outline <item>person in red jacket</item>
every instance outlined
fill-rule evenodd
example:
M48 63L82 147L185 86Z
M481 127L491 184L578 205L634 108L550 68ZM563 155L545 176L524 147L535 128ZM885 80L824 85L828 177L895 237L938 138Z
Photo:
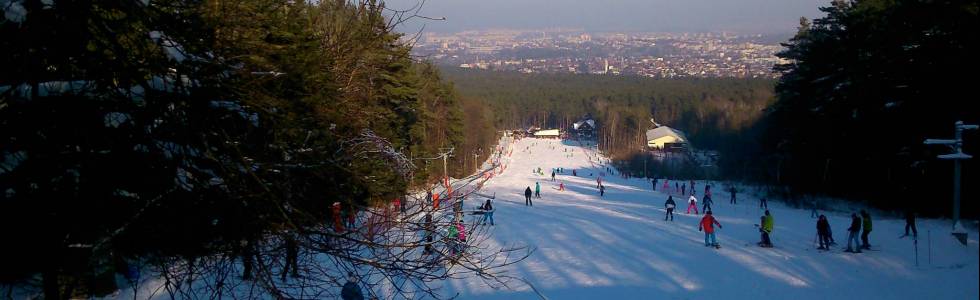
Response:
M714 229L713 225L717 225L719 229L723 227L713 216L711 211L707 211L704 216L701 220L699 224L699 231L704 231L705 235L705 246L711 246L718 247L719 245L716 240Z

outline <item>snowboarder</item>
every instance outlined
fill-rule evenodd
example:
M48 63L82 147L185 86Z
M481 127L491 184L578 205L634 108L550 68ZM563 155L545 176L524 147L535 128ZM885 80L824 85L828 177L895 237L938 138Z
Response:
M702 206L702 211L707 211L711 210L711 206L713 203L710 193L705 195L702 199L702 203L703 207ZM692 192L692 197L694 196Z
M760 226L761 240L759 245L763 247L772 247L770 236L773 230L774 221L773 217L767 209L764 215L760 219Z
M693 208L697 216L699 213L697 207L697 203L696 205L697 199L694 197L696 196L691 195L688 200L689 204L687 208L687 214L690 214L691 209Z
M353 272L348 272L349 280L342 286L341 297L344 300L363 300L364 298L361 289L357 283L358 279Z
M852 221L848 230L849 234L848 237L848 243L847 247L846 252L861 253L860 244L858 239L858 235L861 230L862 222L861 218L857 216L857 214L852 213ZM852 249L852 241L854 246Z
M675 202L672 198L672 196L668 196L668 198L665 203L666 212L665 217L665 221L669 219L671 221L673 221L673 211L676 206Z
M537 181L536 183L535 190L535 197L537 198L541 198L540 193L540 185Z
M870 244L868 240L869 233L872 231L872 222L870 214L864 210L861 210L861 214L863 223L863 231L861 237L863 243L862 248L865 249L870 249Z
M816 224L819 245L818 249L825 250L829 250L830 244L830 225L825 215L820 215Z
M600 193L600 197L604 196L604 193L605 189L604 185L600 185L599 188Z
M760 198L760 209L764 209L763 208L767 210L768 209L767 200L765 197L761 197L763 198Z
M701 231L703 230L705 234L705 246L713 246L717 248L719 247L714 233L714 229L713 225L717 225L720 230L723 226L713 217L711 211L707 211L704 217L700 221L698 230Z
M737 202L736 197L736 193L737 191L733 184L733 186L730 189L730 204L735 205Z
M483 211L484 218L481 220L481 224L486 222L488 219L491 226L494 226L494 222L493 215L494 211L495 211L491 203L491 199L487 199L484 205L479 208Z
M902 237L910 236L909 235L909 230L911 227L912 235L913 233L913 238L917 238L917 231L915 223L915 216L914 212L910 209L905 211L905 217L906 224L905 229L905 233Z
M525 205L528 206L533 206L533 203L531 198L532 194L531 188L528 186L526 189L524 194L525 194L526 201Z

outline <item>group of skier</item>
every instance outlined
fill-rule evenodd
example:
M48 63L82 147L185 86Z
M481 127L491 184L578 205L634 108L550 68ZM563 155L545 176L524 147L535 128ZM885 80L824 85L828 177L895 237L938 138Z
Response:
M861 253L862 249L866 250L871 249L869 238L872 227L871 215L864 209L858 213L852 214L852 221L848 229L848 244L845 252ZM705 231L705 245L718 247L714 231L714 225L721 226L713 215L711 207L712 203L710 185L706 185L701 210L704 214L698 226L699 231ZM765 210L756 226L760 233L760 240L757 244L761 247L773 247L771 236L775 227L773 214L768 210L768 204L766 198L760 198L759 208ZM832 234L832 230L827 217L821 214L817 218L816 226L817 234L815 243L819 242L818 250L829 250L831 245L836 245ZM693 210L696 215L700 214L697 204L698 200L691 190L686 190L687 185L683 183L678 190L683 195L692 192L688 197L687 215ZM901 238L911 235L917 238L917 229L915 225L915 215L909 210L905 215L906 223L905 234ZM674 210L678 206L670 192L664 204L665 212L664 221L673 221ZM736 204L736 195L737 191L734 186L729 189L731 195L731 204ZM665 179L662 186L664 192L668 190L669 184L669 179ZM653 182L654 190L659 183L655 178ZM811 211L816 209L811 207ZM692 181L691 186L695 185Z

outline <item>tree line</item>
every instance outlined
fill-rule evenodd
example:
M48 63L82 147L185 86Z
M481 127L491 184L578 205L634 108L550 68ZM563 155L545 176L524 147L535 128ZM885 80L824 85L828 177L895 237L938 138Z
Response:
M653 126L650 120L685 131L696 147L715 149L736 141L727 138L753 124L763 111L774 99L772 80L761 79L707 78L657 79L634 76L612 76L577 74L525 74L509 72L499 72L443 67L444 75L462 95L481 101L494 114L493 124L499 128L515 129L533 126L568 129L586 113L596 118L600 132L598 137L600 146L615 159L622 159L634 154L646 145L645 132Z

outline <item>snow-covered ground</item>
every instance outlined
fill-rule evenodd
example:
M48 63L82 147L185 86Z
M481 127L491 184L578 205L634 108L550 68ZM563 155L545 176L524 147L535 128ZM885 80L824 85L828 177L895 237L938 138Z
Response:
M918 267L912 238L898 239L904 232L904 220L875 218L870 240L875 250L858 254L844 253L850 213L826 212L838 245L833 251L822 252L815 249L815 221L808 210L790 208L771 200L768 207L776 220L772 237L776 248L756 247L759 235L755 225L762 213L757 198L739 194L738 205L730 205L720 185L713 186L715 203L713 212L723 227L716 232L721 250L703 246L703 234L696 229L701 216L684 214L686 197L674 196L679 205L673 222L664 221L664 202L668 194L651 190L651 182L640 179L623 179L615 175L605 176L606 194L600 198L595 180L604 167L595 163L595 154L573 142L524 138L516 143L506 171L487 182L482 192L497 194L493 239L498 244L527 244L537 249L528 259L507 269L508 275L526 280L548 299L937 299L978 299L978 233L971 230L968 245L964 247L951 237L948 221L919 219ZM444 284L450 294L458 292L461 299L537 299L541 297L528 285L516 280L509 283L510 289L493 289L477 278L451 280ZM524 206L523 190L537 182L542 185L542 198L534 200L534 207ZM566 168L555 182L550 181L550 168ZM700 180L697 185L699 200L705 183ZM539 167L547 174L542 176L531 173ZM558 191L558 180L565 183L565 191ZM573 168L579 176L570 175Z

